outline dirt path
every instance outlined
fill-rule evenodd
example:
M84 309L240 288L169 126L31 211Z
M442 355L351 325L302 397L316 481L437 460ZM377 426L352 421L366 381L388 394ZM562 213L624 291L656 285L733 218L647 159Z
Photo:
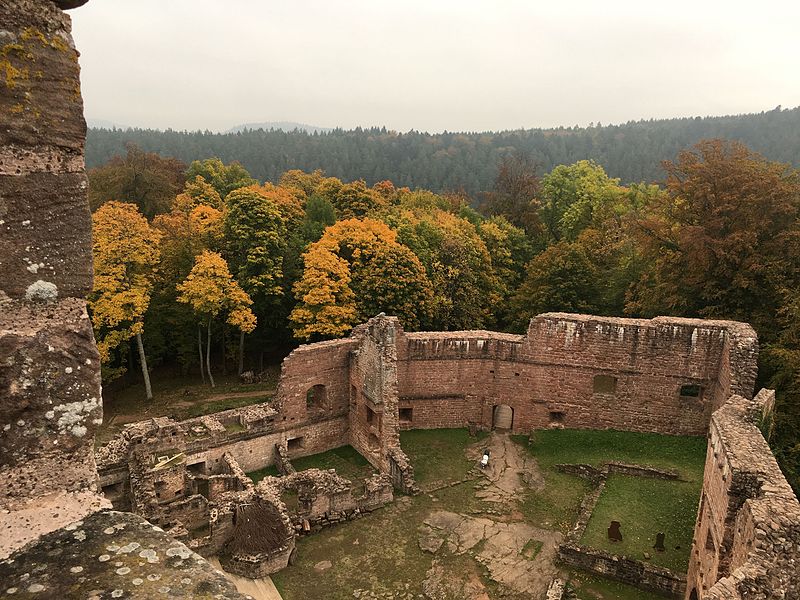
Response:
M509 435L493 432L488 440L480 444L474 444L468 448L468 457L479 461L485 447L490 451L489 465L482 471L488 480L484 485L484 489L478 492L476 496L484 501L503 503L516 502L518 494L526 488L538 491L544 488L544 481L535 459L521 449L519 445L512 441Z
M559 574L555 562L557 549L563 538L562 533L535 527L525 522L518 510L512 510L512 520L497 521L486 517L459 514L443 510L431 511L419 530L419 544L422 549L435 554L443 547L449 552L457 555L469 553L487 569L490 579L500 584L512 594L537 599L545 597L550 581ZM478 463L485 447L490 450L490 463L482 472L485 479L476 486L475 496L485 502L500 503L515 508L525 489L542 490L545 484L535 459L505 434L493 432L490 438L467 449L467 456ZM451 591L456 586L464 598L470 600L486 597L486 590L449 582ZM444 575L434 560L434 567L429 573L427 585L440 590L449 584L443 580Z

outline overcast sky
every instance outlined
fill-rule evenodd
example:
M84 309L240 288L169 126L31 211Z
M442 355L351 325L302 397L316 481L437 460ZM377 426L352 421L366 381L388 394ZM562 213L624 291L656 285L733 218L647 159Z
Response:
M800 1L721 2L705 0L655 2L644 0L484 0L355 0L94 0L72 12L74 37L81 53L83 91L87 117L140 127L219 130L254 121L293 121L329 127L384 125L395 130L464 131L617 123L634 119L753 112L800 105Z

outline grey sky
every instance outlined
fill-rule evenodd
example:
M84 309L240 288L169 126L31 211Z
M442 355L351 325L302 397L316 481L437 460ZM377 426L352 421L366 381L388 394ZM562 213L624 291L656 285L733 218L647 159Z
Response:
M94 0L71 12L76 42L81 52L83 90L87 116L133 126L185 129L224 129L243 122L288 120L323 126L383 125L396 130L489 130L616 122L642 118L755 112L800 104L800 2L561 0L496 1L318 0Z

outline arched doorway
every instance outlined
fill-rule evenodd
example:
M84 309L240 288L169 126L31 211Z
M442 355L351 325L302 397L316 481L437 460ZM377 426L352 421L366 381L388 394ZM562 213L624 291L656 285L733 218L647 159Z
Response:
M513 427L513 408L508 405L503 404L499 405L495 405L493 411L493 417L492 428L496 430L511 430Z

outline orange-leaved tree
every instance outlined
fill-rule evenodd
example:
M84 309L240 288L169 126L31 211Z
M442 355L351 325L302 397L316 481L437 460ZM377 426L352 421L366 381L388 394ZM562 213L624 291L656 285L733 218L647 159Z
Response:
M178 301L190 305L199 319L198 328L198 349L200 357L201 373L203 369L202 322L206 322L207 332L205 366L211 386L215 386L210 366L211 328L213 320L223 313L227 314L227 323L245 332L251 332L256 327L256 317L249 308L252 303L251 299L239 286L233 278L226 262L217 252L203 251L196 259L194 267L184 281L177 286L179 292Z
M102 205L93 215L94 288L89 300L93 324L103 365L108 366L112 359L112 351L125 341L135 336L137 344L147 398L152 399L152 393L142 337L144 329L144 315L149 305L155 267L158 261L158 249L159 233L151 227L134 204L110 201ZM123 372L122 368L105 372L112 377Z
M348 219L328 227L320 240L310 246L304 256L304 269L302 277L295 285L294 289L298 304L290 316L295 336L302 339L314 337L334 337L343 335L356 324L380 312L385 312L399 317L404 326L410 329L416 328L430 316L433 294L431 286L424 268L415 254L408 248L398 242L396 233L382 222L370 219Z

